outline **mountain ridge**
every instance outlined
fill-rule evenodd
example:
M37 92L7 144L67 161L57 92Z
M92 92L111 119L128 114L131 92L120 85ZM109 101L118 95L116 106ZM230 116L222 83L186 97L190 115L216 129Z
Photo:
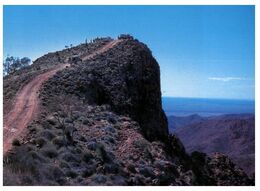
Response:
M160 74L159 65L146 45L128 35L120 35L122 41L112 48L87 60L82 60L80 55L87 55L110 42L112 38L102 38L89 45L83 45L59 52L49 54L39 58L37 62L27 70L31 72L40 67L40 71L50 65L63 64L67 61L71 61L71 67L58 72L44 83L40 90L41 112L37 119L31 122L27 127L27 133L25 137L13 141L13 147L4 157L4 185L176 185L251 185L255 183L225 155L219 154L210 157L202 153L197 152L189 155L180 140L174 135L169 134L167 126L167 120L161 105ZM16 95L10 89L14 86L14 82L19 82L24 75L20 72L4 79L6 82L4 98L6 104L10 103L12 96L8 100L7 95ZM28 81L32 79L24 74ZM26 84L24 81L19 84Z

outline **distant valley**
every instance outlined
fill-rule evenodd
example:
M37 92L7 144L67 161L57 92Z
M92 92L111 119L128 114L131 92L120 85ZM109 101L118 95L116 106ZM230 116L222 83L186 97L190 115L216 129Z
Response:
M168 120L169 127L169 131L177 135L185 146L187 152L190 153L196 151L204 152L210 155L215 152L220 152L226 154L240 167L250 176L254 177L255 165L255 119L254 114L229 114L217 116L203 117L196 114L186 116L167 116Z

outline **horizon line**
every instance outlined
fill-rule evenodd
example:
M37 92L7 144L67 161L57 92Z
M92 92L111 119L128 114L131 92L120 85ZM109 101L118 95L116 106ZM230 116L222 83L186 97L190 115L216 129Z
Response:
M227 100L234 100L249 101L255 101L255 97L254 99L247 98L249 99L243 98L222 98L206 97L190 97L174 96L160 96L163 98L175 98L190 99L212 99Z

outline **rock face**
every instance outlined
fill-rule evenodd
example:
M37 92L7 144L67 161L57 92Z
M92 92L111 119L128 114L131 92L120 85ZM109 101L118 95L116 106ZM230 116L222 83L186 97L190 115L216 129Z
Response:
M59 72L45 83L41 91L40 97L42 105L42 112L38 119L28 126L28 135L22 140L16 141L12 151L4 157L4 185L176 185L253 185L253 182L232 163L219 157L216 159L208 157L206 154L197 152L191 154L187 154L183 145L177 136L168 134L167 121L161 106L160 79L160 73L158 64L147 47L129 35L123 35L119 44L105 52L86 61L73 62L72 66ZM79 50L79 55L82 50L75 47L73 50Z
M167 138L168 131L167 124L167 120L161 106L160 75L159 65L152 56L150 50L143 44L135 40L125 40L112 49L90 61L86 61L81 64L72 66L74 67L68 71L61 73L58 77L51 79L52 87L47 87L50 93L58 90L63 93L76 95L85 100L89 104L98 104L96 105L109 104L112 108L112 110L119 114L126 115L139 122L143 133L146 138L151 141L158 140L163 140ZM54 88L58 86L55 90Z
M135 40L126 40L121 43L115 48L107 52L107 54L97 57L94 61L95 68L88 68L87 71L95 71L95 76L102 76L101 78L97 79L98 85L106 90L104 98L104 102L110 104L115 111L119 113L128 115L135 120L139 122L144 136L151 141L158 140L162 140L167 138L168 131L166 118L163 110L162 112L160 82L160 73L159 66L155 59L153 58L149 49L143 44Z

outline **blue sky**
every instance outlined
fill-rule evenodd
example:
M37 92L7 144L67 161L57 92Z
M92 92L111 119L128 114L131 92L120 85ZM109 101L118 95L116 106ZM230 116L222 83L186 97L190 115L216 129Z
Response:
M90 39L99 36L110 36L115 38L122 33L129 33L150 47L161 68L161 83L163 96L217 98L246 99L254 99L255 89L255 25L255 6L4 6L4 55L27 56L34 59L48 52L62 49L65 45L82 43L86 38Z

